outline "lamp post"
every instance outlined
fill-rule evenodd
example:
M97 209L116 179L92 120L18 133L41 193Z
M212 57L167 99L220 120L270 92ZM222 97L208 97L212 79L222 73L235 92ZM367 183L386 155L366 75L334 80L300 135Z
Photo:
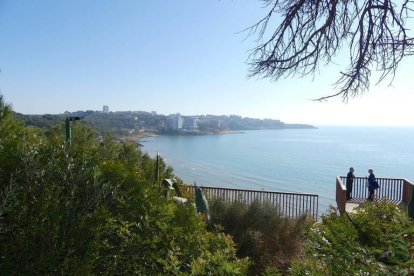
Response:
M71 122L82 119L80 117L76 117L68 116L70 117L66 117L65 123L66 137L66 143L70 145L71 145L72 139L72 124Z
M160 179L160 155L158 151L157 150L156 161L156 182L159 183Z

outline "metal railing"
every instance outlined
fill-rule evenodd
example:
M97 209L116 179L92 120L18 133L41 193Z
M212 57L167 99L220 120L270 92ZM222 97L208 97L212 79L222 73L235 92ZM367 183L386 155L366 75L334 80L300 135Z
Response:
M411 198L411 194L413 189L413 184L406 179L388 178L376 178L380 188L375 191L375 195L376 199L380 199L385 198L390 202L397 204L402 203L408 204ZM346 180L346 176L338 176L336 180L336 199L339 211L342 213L345 212L346 198L346 185L345 187ZM352 198L357 199L367 199L368 195L367 177L356 177L353 183Z
M306 214L317 220L318 216L318 195L312 194L294 193L290 193L267 191L236 189L229 188L209 187L203 186L202 189L207 198L210 199L214 198L224 200L230 202L230 203L238 201L250 205L256 200L262 203L266 202L277 207L280 215L289 218L294 219ZM183 192L194 193L194 186L184 185L180 187Z

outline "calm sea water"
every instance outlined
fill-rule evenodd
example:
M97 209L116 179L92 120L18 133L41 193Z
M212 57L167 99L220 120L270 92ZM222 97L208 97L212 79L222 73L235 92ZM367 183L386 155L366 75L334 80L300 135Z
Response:
M329 204L335 205L335 180L337 175L346 175L350 166L354 167L356 176L367 176L368 168L373 168L376 177L405 178L414 182L414 128L356 127L321 127L317 129L279 130L268 130L246 131L241 134L231 134L200 136L165 136L149 137L142 140L143 150L153 156L159 152L167 164L173 167L175 174L187 183L192 184L195 180L198 185L273 191L310 193L319 195L319 210L323 212L328 209Z

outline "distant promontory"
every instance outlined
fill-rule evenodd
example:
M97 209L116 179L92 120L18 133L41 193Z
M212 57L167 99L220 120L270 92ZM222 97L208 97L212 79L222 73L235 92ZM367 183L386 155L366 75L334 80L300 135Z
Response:
M278 129L313 129L317 127L306 124L287 124L279 120L269 119L259 119L237 116L239 115L200 115L184 116L178 113L169 115L157 114L156 112L134 111L124 111L110 112L104 109L104 111L88 111L66 112L62 114L27 115L16 113L16 117L20 119L27 125L41 128L64 123L66 117L80 117L79 123L90 125L101 135L110 132L120 137L139 137L153 135L200 135L224 133L236 133L245 130Z

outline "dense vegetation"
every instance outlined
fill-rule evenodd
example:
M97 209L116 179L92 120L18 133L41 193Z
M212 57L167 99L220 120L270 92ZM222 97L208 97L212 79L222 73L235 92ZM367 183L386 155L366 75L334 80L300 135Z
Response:
M357 213L339 217L334 209L315 225L304 218L296 221L279 217L274 207L255 203L249 206L239 203L230 204L220 201L211 202L211 224L207 228L203 219L197 215L191 203L177 206L163 197L156 184L156 161L141 152L134 143L117 143L109 135L101 140L96 139L98 133L82 124L74 124L72 144L66 143L61 124L53 127L37 128L27 127L15 117L0 95L0 275L33 275L41 274L88 275L93 274L190 275L275 275L279 273L297 275L409 275L413 272L414 238L414 227L404 211L393 205L382 202L364 205ZM160 169L161 179L174 177L172 170L161 161Z
M269 204L263 204L258 201L253 202L250 206L239 202L229 203L219 200L213 200L210 207L212 222L221 226L223 231L232 236L237 245L237 255L242 258L247 256L254 262L249 271L249 275L260 275L266 272L271 272L276 273L277 271L287 273L293 259L302 256L304 238L306 229L314 221L304 216L300 219L296 220L281 217L276 207Z
M216 199L210 206L212 222L221 225L223 232L232 235L236 244L238 257L244 257L249 256L253 263L249 271L250 275L373 275L409 275L413 274L414 254L414 225L409 219L405 211L394 205L381 201L374 204L368 203L360 207L357 213L339 216L334 208L317 223L312 223L304 217L298 220L290 220L279 216L276 208L272 206L255 202L250 207L238 202L230 204Z
M397 206L381 201L374 204L368 203L364 205L354 214L338 216L335 210L324 216L321 223L317 223L308 229L305 242L305 255L293 263L291 274L294 275L411 275L414 261L413 257L414 241L414 228L405 211L400 210Z
M19 113L15 113L15 117L20 120L23 121L26 126L30 126L42 128L50 128L57 124L62 124L68 116L79 117L82 119L76 123L91 126L100 135L110 132L116 135L127 135L130 131L141 130L149 130L155 132L163 128L166 116L154 114L146 112L116 112L106 113L91 111L87 111L83 112L79 111L79 112L51 115L53 114L37 115L26 115Z
M234 244L230 237L216 231L208 232L202 219L198 217L192 204L177 206L165 199L154 185L155 179L155 161L139 151L135 144L114 142L109 136L99 143L93 130L78 124L74 128L72 145L65 143L61 126L44 130L25 127L13 117L9 108L0 97L0 274L49 275L81 275L96 274L117 275L121 274L158 275L188 273L197 275L213 274L245 274L249 264L249 260L236 258ZM161 161L161 177L172 177L172 170Z

